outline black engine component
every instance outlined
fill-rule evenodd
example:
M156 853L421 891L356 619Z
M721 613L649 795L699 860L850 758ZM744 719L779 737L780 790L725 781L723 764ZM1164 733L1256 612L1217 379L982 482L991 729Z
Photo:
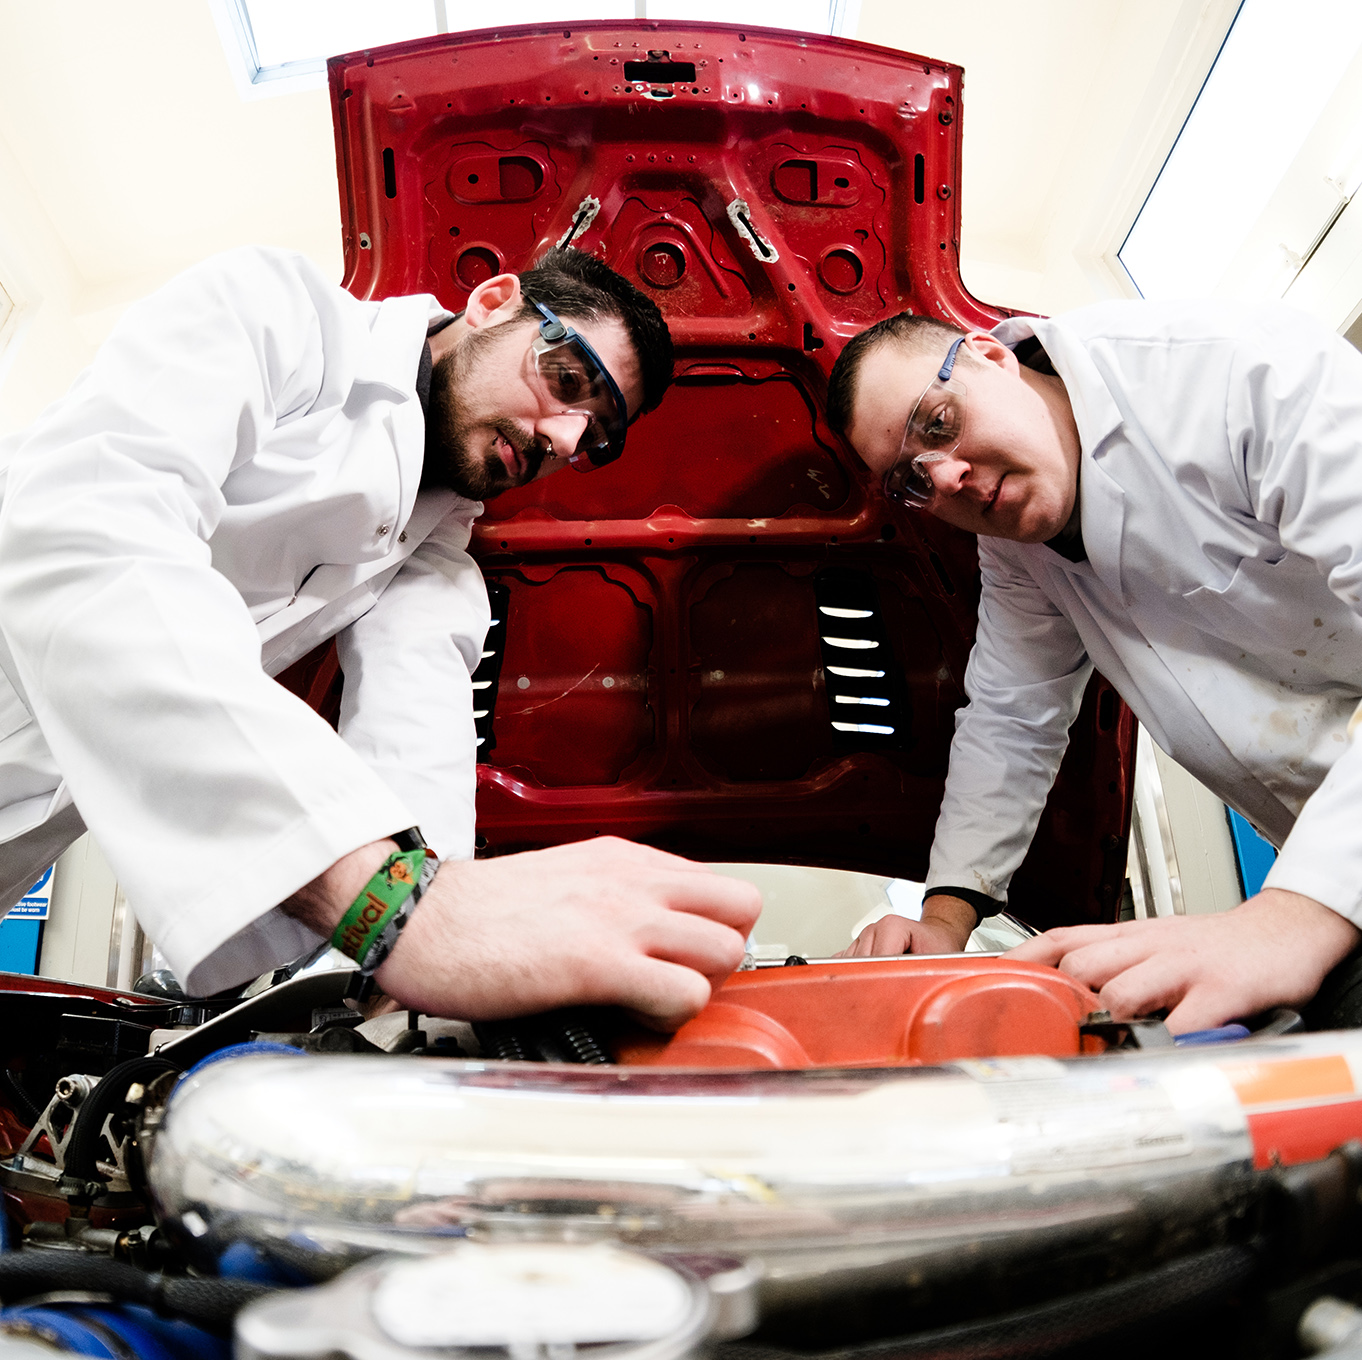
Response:
M473 1029L484 1055L499 1060L571 1063L578 1064L606 1064L612 1062L608 1041L610 1013L603 1008L567 1008L521 1019L475 1023Z
M212 1279L170 1276L148 1272L104 1257L77 1252L52 1251L0 1254L0 1300L7 1306L59 1291L105 1295L116 1301L146 1305L163 1316L185 1320L215 1331L229 1332L237 1312L249 1302L276 1291L274 1286L233 1279Z
M713 1360L1023 1360L1092 1353L1091 1346L1100 1342L1107 1357L1148 1354L1151 1328L1180 1323L1194 1312L1201 1314L1229 1300L1253 1280L1259 1261L1254 1251L1244 1246L1224 1246L1183 1258L1123 1280L990 1318L860 1345L828 1350L798 1350L795 1338L784 1336L778 1346L742 1342L718 1345ZM1231 1354L1228 1348L1205 1350L1205 1354Z

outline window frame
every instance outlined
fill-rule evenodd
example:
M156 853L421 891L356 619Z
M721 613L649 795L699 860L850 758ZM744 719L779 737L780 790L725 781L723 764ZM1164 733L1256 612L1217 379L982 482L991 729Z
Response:
M249 0L207 0L239 95L246 100L324 88L326 83L326 57L303 59L267 67L261 65L247 6ZM861 0L827 0L827 28L818 32L827 36L854 38L859 22ZM447 0L431 0L437 29L440 33L468 31L449 27ZM635 18L646 18L647 0L635 0Z

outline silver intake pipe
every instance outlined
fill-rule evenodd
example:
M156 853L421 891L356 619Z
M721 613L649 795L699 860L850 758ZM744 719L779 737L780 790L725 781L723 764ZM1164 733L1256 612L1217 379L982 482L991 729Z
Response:
M1246 1118L1231 1082L1203 1049L1085 1059L999 1058L934 1069L738 1072L475 1063L430 1058L253 1056L214 1064L180 1084L156 1138L149 1176L162 1220L203 1265L235 1241L358 1256L380 1251L428 1253L461 1236L483 1241L610 1242L650 1252L761 1258L764 1306L793 1306L920 1281L1039 1268L1037 1253L1089 1259L1114 1252L1126 1269L1226 1239L1252 1197L1252 1149ZM1310 1041L1279 1040L1236 1049L1284 1057Z

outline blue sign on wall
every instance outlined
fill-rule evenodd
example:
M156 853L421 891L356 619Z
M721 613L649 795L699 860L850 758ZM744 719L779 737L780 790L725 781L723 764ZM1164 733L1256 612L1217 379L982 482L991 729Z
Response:
M42 876L0 922L0 972L36 974L43 921L49 918L53 873L53 867L49 867Z
M50 866L41 877L15 906L11 908L5 920L47 920L49 915L54 866Z

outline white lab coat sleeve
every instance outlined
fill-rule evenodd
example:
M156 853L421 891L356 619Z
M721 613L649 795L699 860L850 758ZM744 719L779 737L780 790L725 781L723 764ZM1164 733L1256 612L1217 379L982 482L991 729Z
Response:
M331 286L315 267L283 251L241 251L193 269L129 311L68 396L44 413L10 458L0 517L0 626L17 689L35 717L85 822L101 845L140 920L191 993L211 993L304 952L317 938L275 906L347 852L411 822L402 804L320 718L261 671L259 636L240 594L212 565L208 540L223 509L221 487L235 461L253 454L261 431L314 398L324 372L317 298Z
M1075 630L1020 564L1009 558L1003 546L979 539L983 579L978 630L964 680L969 703L958 712L943 800L934 837L926 886L964 887L1004 902L1010 879L1025 855L1067 745L1069 732L1093 667Z
M1312 559L1336 596L1356 612L1362 610L1362 354L1303 314L1274 308L1260 330L1240 344L1230 382L1227 415L1231 447L1242 455L1245 486L1257 518L1277 528L1283 548ZM1264 885L1305 894L1362 925L1362 748L1355 722L1328 774L1304 806ZM1277 608L1290 608L1290 601L1273 601Z
M371 610L337 637L343 676L340 734L411 810L428 843L441 858L471 859L474 846L474 805L477 754L471 676L479 663L490 619L487 592L480 572L466 551L475 506L451 512L401 567Z

